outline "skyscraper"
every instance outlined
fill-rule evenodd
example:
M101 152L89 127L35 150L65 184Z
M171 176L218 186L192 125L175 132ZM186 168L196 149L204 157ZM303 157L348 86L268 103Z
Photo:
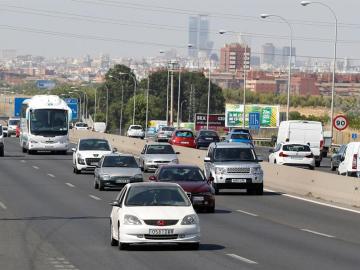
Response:
M214 43L209 40L209 20L207 15L200 15L196 16L189 16L189 43L193 46L189 47L188 54L191 57L209 57Z
M192 46L188 48L188 56L193 58L197 57L198 53L198 36L199 28L198 17L196 16L190 16L189 19L189 33L188 31L189 37L189 44L193 45Z
M272 65L274 64L275 56L275 46L271 43L267 43L262 46L261 59L261 64Z

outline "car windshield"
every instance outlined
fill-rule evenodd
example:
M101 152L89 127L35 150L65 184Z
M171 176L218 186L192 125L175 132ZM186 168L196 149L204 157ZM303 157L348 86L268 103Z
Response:
M106 156L104 159L102 166L103 167L121 167L138 168L138 165L134 157L132 156Z
M30 116L30 129L32 134L36 135L40 135L47 136L47 135L54 136L68 135L68 113L66 110L56 109L37 109L31 111Z
M176 129L173 127L163 127L162 126L161 131L173 131Z
M231 134L231 139L239 139L250 140L250 138L249 134L241 133L233 133L235 134Z
M20 122L20 120L9 120L8 125L13 125L11 126L15 125L18 125Z
M76 127L87 127L89 126L85 123L78 123L77 122Z
M133 126L131 127L130 128L130 129L135 130L142 130L142 127L140 126Z
M177 167L170 168L172 167L162 167L160 171L158 178L159 181L205 181L205 178L202 172L199 168L187 167L181 167L175 168Z
M175 153L171 145L149 145L147 150L146 154L175 154Z
M110 151L110 147L107 141L106 140L92 139L86 139L80 141L79 148L80 151L95 151L93 150L100 151Z
M193 137L193 133L190 131L177 131L176 133L176 137L180 137L189 138Z
M175 186L171 187L167 186L155 186L151 185L149 186L134 186L130 187L129 191L128 191L125 203L126 206L190 206L190 202L186 195L180 188Z
M309 152L311 151L309 146L307 145L295 144L291 144L293 145L284 145L283 147L283 151L287 151L302 152Z
M218 136L216 132L212 131L200 131L199 136Z
M256 161L256 156L254 152L251 148L217 148L216 150L215 148L214 158L215 162L219 162L242 161L242 162L247 161L251 162Z

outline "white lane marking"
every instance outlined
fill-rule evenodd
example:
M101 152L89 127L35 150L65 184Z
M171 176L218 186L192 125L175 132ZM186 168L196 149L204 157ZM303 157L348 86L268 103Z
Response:
M236 210L236 212L242 213L248 215L256 217L259 215L255 214L241 210Z
M39 170L39 167L37 166L33 166L31 167L37 170Z
M22 163L26 163L26 161L24 160L19 161Z
M225 254L228 256L233 258L244 262L250 264L259 264L256 262L248 259L235 254Z
M102 199L98 197L91 194L89 194L89 198L90 197L95 200L102 200Z
M51 174L47 174L49 177L54 178L55 178L55 175Z
M330 235L314 231L306 229L302 229L300 230L306 232L311 233L317 235L326 237L331 238L335 238L335 236Z
M64 183L68 186L74 188L75 186L73 184L69 183Z
M7 208L6 205L2 202L0 200L0 207L4 210L8 209Z
M314 200L303 198L301 197L288 194L279 192L272 190L268 189L264 189L265 191L278 193L282 195L283 196L299 200L305 201L307 202L316 204L341 210L350 212L360 214L360 211L343 207L338 206L327 203L319 202Z

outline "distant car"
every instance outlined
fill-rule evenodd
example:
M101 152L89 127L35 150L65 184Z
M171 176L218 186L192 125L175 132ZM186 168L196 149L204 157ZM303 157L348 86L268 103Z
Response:
M8 121L8 137L11 137L12 135L16 135L16 129L19 124L20 126L20 119L18 118L10 118Z
M146 131L146 136L147 138L151 137L155 137L156 135L156 128L154 127L149 127Z
M21 131L20 126L19 124L16 128L15 136L18 137L20 137L20 129Z
M150 143L145 145L140 155L139 162L142 169L145 173L149 170L155 171L158 167L162 165L171 163L178 164L179 161L177 156L178 152L175 152L172 146L168 143Z
M231 132L226 136L225 141L228 142L245 143L247 143L253 145L253 142L250 134L249 133L239 132Z
M274 149L270 150L269 163L284 165L303 167L307 167L313 170L315 166L315 159L309 145L290 143L279 143Z
M341 145L339 149L332 154L330 161L330 169L335 172L341 162L342 156L343 158L346 150L347 145Z
M214 190L199 167L190 165L167 165L161 167L156 171L155 175L149 177L149 180L161 182L173 182L179 184L185 191L192 202L194 209L204 210L211 213L215 212L215 201Z
M77 122L76 124L75 122L74 129L77 130L88 130L89 128L87 124L83 122Z
M162 142L160 141L168 142L172 135L172 134L175 130L175 128L173 127L167 126L164 126L160 127L156 134L155 139L156 142Z
M194 134L191 130L181 129L174 131L170 140L169 139L170 144L175 145L193 148L196 148L196 144Z
M112 153L111 147L108 141L104 139L90 138L83 138L85 139L80 139L76 148L72 148L73 154L73 167L74 173L79 174L83 171L94 171L99 162L103 155Z
M130 125L127 132L127 136L130 137L139 138L144 139L145 135L145 133L141 125Z
M199 219L189 199L184 191L178 184L170 183L147 182L145 183L130 183L125 186L112 204L112 209L110 219L110 237L112 246L118 246L119 250L127 249L130 244L178 244L183 245L191 249L198 249L200 240L200 228Z
M6 126L2 126L3 132L3 137L8 137L8 127Z
M94 122L93 125L93 131L103 133L105 133L106 129L106 123L104 122Z
M141 171L133 155L113 153L104 155L100 160L94 172L94 188L101 191L105 188L117 188L122 187L129 183L139 182L143 182L143 176Z
M201 130L197 133L196 140L196 148L206 147L206 148L213 142L219 142L220 140L219 136L217 133L217 132L210 130Z
M1 124L0 125L0 156L3 157L4 155L4 139L3 128Z

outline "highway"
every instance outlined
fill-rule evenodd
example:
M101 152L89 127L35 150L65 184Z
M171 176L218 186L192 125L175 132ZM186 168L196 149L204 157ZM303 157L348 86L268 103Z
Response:
M55 269L61 270L76 269L86 270L99 269L173 269L328 269L359 269L360 261L360 213L350 212L287 197L275 192L265 192L264 196L249 196L242 192L226 192L216 197L216 214L199 214L202 232L200 251L187 251L174 246L145 246L135 247L127 251L122 251L110 246L109 231L109 216L111 207L107 204L115 198L117 191L99 191L94 189L92 185L93 178L92 174L76 175L72 174L71 156L40 154L30 156L22 153L16 138L6 138L5 157L0 159L0 270Z

